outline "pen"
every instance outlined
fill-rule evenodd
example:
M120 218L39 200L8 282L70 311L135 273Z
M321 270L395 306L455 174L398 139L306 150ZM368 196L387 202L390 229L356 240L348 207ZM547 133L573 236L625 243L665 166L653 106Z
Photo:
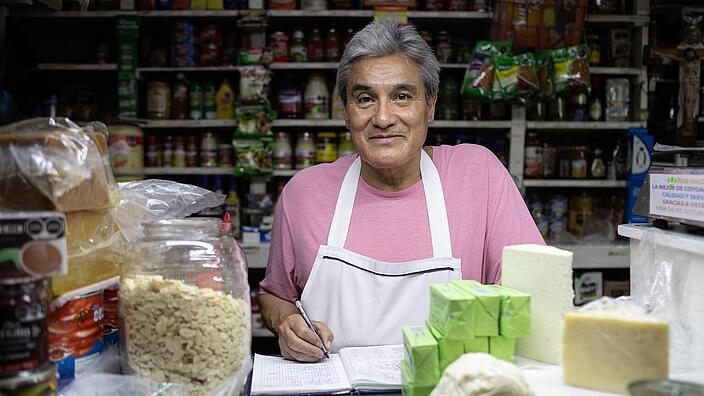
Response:
M322 349L323 352L325 357L329 359L329 355L327 350L325 347L324 342L318 333L317 330L313 324L304 310L302 305L300 301L296 299L295 304L296 306L303 318L308 327L319 337L323 345L321 349Z

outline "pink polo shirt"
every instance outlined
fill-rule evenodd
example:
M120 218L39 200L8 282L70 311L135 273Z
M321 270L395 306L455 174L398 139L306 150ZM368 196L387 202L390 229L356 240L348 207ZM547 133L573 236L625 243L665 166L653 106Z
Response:
M499 283L501 275L501 254L504 246L530 243L545 244L524 202L508 171L490 151L479 145L461 144L462 145L433 147L432 157L440 176L447 208L453 255L461 260L462 278L477 280L484 283ZM320 244L325 246L341 183L355 156L346 156L332 163L317 165L297 173L284 188L276 209L270 253L265 278L260 285L262 290L292 302L299 298L307 282ZM385 192L371 187L360 177L345 248L359 254L383 261L399 263L432 257L432 246L422 180L400 192Z

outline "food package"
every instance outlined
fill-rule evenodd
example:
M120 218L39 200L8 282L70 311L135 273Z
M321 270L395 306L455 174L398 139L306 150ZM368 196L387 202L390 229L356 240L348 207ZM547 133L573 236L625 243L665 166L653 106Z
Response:
M646 313L645 309L624 298L614 299L606 297L589 303L578 310L565 314L565 322L563 344L563 367L565 384L608 392L626 393L630 383L640 380L667 379L669 374L669 324Z
M236 157L235 176L248 175L253 175L272 172L273 170L272 154L273 150L273 139L270 137L262 137L258 139L233 139L233 145Z
M499 319L501 299L499 294L478 282L470 280L451 281L452 285L475 297L476 301L476 307L474 319L474 336L499 336Z
M56 365L60 387L78 376L98 359L104 344L104 291L109 288L115 288L118 284L118 277L69 292L52 300L49 310L48 320L49 334L49 350L50 360Z
M516 342L516 338L512 337L497 336L495 337L489 337L489 353L493 356L500 359L508 361L513 361L515 352Z
M567 48L553 50L550 52L553 66L552 80L555 93L559 94L569 92L590 92L590 86L589 63L588 55L589 53L587 45L583 44Z
M486 285L486 287L498 293L501 297L501 301L499 321L499 335L507 337L524 337L530 335L530 323L531 319L530 294L518 291L505 286L495 285Z
M240 104L258 104L268 102L269 87L270 79L271 81L270 73L266 68L260 65L254 65L250 66L238 66L237 69L239 72L240 77L239 86L239 100Z
M427 396L431 393L433 389L435 384L421 385L416 384L412 375L408 362L402 359L401 363L402 385L402 394L406 396Z
M37 118L16 123L0 128L0 210L14 211L21 210L54 210L67 213L84 210L95 210L113 207L118 199L117 188L110 167L107 146L107 127L100 123L92 123L83 129L66 118Z
M539 87L539 81L536 66L536 61L534 55L530 53L509 57L499 56L495 58L496 70L496 75L501 88L502 97L506 99L515 98L524 101L536 91Z
M464 341L464 353L489 353L489 337L476 337L472 339L468 339Z
M512 45L510 41L499 41L495 42L487 41L479 41L475 47L472 60L469 67L465 73L462 89L462 93L471 98L488 102L494 100L493 96L496 68L494 61L494 57L499 56L507 56L511 55L512 49Z
M449 284L435 284L430 286L430 310L428 322L444 337L453 339L462 340L475 337L473 332L474 326L475 311L477 308L477 302L475 297Z
M430 324L428 322L427 326L431 333L438 343L438 348L440 368L441 373L452 363L464 353L464 340L456 340L444 337L441 333Z
M438 344L428 328L425 326L404 326L402 329L404 345L405 360L408 364L410 375L415 385L434 385L438 380L440 373L439 365Z

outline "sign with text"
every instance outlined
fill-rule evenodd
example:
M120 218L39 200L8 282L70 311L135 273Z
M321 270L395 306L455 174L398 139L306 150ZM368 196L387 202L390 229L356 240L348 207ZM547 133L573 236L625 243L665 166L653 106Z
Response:
M650 174L650 214L689 220L693 221L704 222L704 174Z

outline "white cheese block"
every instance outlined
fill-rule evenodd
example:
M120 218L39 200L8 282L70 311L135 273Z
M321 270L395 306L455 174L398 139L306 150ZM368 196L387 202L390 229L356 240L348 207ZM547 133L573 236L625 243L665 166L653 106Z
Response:
M551 364L559 364L561 359L563 328L563 314L572 309L574 296L573 288L572 267L573 253L549 246L535 245L516 245L504 247L502 258L502 284L531 295L531 333L529 337L518 338L516 348L517 355Z
M586 388L610 392L626 393L628 384L639 380L668 378L668 323L643 316L634 316L622 311L595 311L591 312L569 313L565 315L565 328L563 358L564 379L566 384Z

